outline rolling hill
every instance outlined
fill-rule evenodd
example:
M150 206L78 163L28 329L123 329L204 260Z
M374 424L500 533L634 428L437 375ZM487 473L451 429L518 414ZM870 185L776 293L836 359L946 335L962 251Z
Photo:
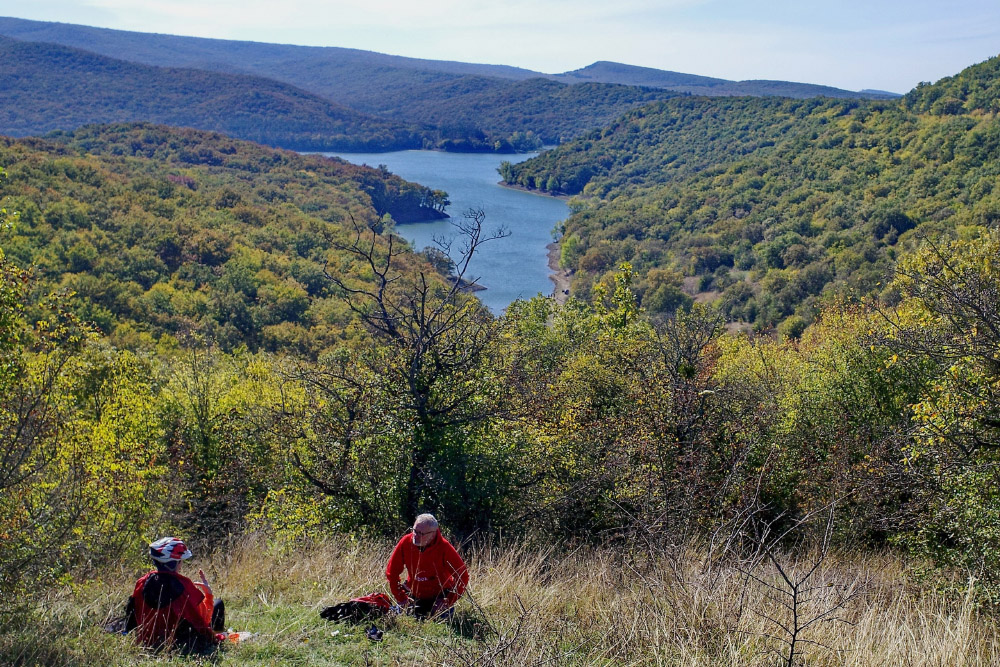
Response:
M576 213L567 220L561 244L561 265L574 273L572 291L586 298L594 285L626 261L633 265L643 306L652 312L671 311L691 297L704 301L717 300L731 320L752 322L764 330L794 316L808 322L826 299L878 293L899 252L927 236L951 236L968 226L995 226L1000 219L1000 192L996 187L1000 166L1000 92L996 84L1000 58L994 58L934 84L920 86L899 101L757 98L678 98L634 110L607 126L521 164L502 166L507 183L554 193L582 195L573 203Z
M371 117L289 85L251 75L223 73L192 69L156 67L123 61L64 46L0 37L0 58L5 63L0 75L0 132L12 136L41 134L54 130L71 130L85 124L140 120L222 132L238 138L303 150L382 150L420 147L422 143L418 133L390 120Z
M838 98L856 98L891 99L900 95L883 91L850 91L828 86L783 81L761 80L734 81L717 78L694 75L605 61L600 61L583 68L555 76L556 80L569 83L590 82L613 83L666 89L694 95L709 96L777 96L795 98L807 98L819 96Z
M435 215L436 193L382 170L352 165L340 160L273 149L210 132L143 124L118 124L87 127L47 138L0 139L0 162L6 173L0 182L0 196L7 211L18 211L16 225L2 229L4 257L34 271L46 290L61 288L74 292L79 315L119 342L135 344L196 334L206 336L225 348L282 349L316 352L342 335L352 318L326 275L365 276L365 269L333 246L348 242L357 225L375 225L387 213L397 220L418 214Z
M391 120L406 127L418 127L428 146L459 150L523 150L563 141L604 125L623 112L642 104L683 94L869 97L873 94L788 82L735 82L604 62L564 74L546 74L513 67L417 59L335 47L307 47L129 32L65 24L0 18L0 34L26 41L60 44L145 65L192 69L262 77L287 84L360 112Z

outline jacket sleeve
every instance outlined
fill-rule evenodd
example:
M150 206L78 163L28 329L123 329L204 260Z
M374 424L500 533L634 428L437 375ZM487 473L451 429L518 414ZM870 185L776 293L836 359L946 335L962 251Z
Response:
M404 559L403 554L405 546L406 535L396 546L393 551L387 564L385 572L386 577L389 583L390 590L393 596L399 604L405 604L408 599L407 594L400 582L400 577L404 568Z
M214 601L212 595L205 593L191 582L185 582L184 606L180 616L190 623L194 630L207 639L209 638L215 641L215 633L211 627L211 609ZM208 613L204 613L207 607Z
M469 574L466 565L461 557L451 544L446 542L443 556L446 570L449 574L448 588L452 591L446 597L448 604L454 604L461 596L464 592L469 582Z

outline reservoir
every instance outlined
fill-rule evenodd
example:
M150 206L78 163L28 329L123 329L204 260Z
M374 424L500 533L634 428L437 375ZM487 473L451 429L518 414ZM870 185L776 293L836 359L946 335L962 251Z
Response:
M534 157L535 153L511 155L452 153L414 150L385 153L323 153L360 165L385 165L390 171L407 180L447 192L451 203L446 212L456 220L460 220L463 212L471 208L481 208L486 214L484 229L488 232L502 225L511 233L508 237L490 241L480 246L466 276L486 288L476 294L495 314L499 314L514 300L552 294L554 286L550 278L546 246L553 241L552 229L570 214L567 205L559 199L499 186L497 169L502 161L518 162ZM455 232L449 219L430 222L398 224L396 230L418 250L434 245L434 237L455 237Z

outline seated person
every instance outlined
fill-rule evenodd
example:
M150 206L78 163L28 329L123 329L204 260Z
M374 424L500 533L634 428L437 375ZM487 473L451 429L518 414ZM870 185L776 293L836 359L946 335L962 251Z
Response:
M455 549L441 534L437 521L432 514L421 514L416 519L411 533L405 534L395 547L386 567L386 575L393 595L399 604L419 617L435 616L448 611L463 593L468 583L469 575L464 562ZM400 577L405 567L407 574L406 582L401 584Z
M149 550L156 569L138 580L126 607L126 631L134 628L139 642L150 648L175 645L188 650L200 651L213 646L225 638L224 634L215 634L224 628L224 606L221 600L216 601L203 571L199 570L201 582L196 583L180 573L181 561L191 557L192 553L181 540L167 536L149 545Z

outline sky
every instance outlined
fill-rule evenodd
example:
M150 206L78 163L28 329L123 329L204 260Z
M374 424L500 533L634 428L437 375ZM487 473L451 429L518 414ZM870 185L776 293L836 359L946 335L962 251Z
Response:
M814 83L853 90L876 89L904 93L922 81L935 81L1000 53L1000 2L993 0L372 0L29 0L0 8L0 15L137 31L303 45L348 47L412 57L517 66L551 74L571 70L602 60L735 80L770 79Z

